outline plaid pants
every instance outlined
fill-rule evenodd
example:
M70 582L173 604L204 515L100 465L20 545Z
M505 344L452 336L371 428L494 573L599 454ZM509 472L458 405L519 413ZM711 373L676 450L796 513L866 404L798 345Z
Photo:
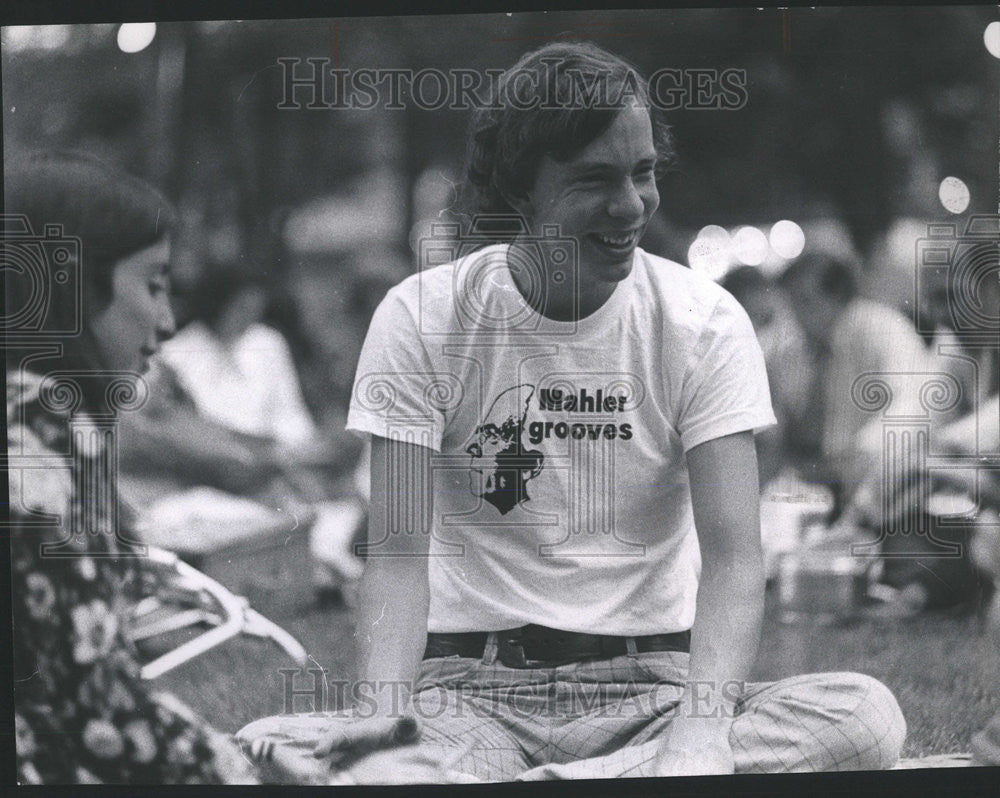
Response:
M373 753L331 778L331 783L400 783L496 781L650 776L658 743L675 714L682 694L689 654L676 652L638 653L541 669L511 669L494 660L488 647L483 659L449 657L424 660L413 701L423 731L418 744ZM738 701L730 738L737 773L888 769L896 763L907 726L895 699L886 687L872 677L840 672L797 676L772 683L746 684ZM268 752L281 745L285 753L310 758L317 739L334 723L346 722L347 712L276 716L252 722L236 735L246 751L266 768Z

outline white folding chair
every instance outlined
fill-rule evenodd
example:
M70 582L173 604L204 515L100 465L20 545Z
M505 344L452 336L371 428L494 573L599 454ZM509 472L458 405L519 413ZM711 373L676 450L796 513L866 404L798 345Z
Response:
M147 562L158 579L157 594L140 600L134 609L128 635L133 644L201 624L209 624L211 628L144 665L141 670L142 679L154 679L226 641L243 634L266 638L275 642L298 664L305 665L308 653L291 634L250 607L246 598L237 595L169 551L150 545Z

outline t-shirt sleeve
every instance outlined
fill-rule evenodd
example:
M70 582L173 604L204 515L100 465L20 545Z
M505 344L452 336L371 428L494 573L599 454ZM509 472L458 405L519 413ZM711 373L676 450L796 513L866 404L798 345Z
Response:
M420 445L439 451L446 422L443 398L452 389L447 376L436 373L414 318L404 298L395 289L386 296L374 314L361 351L353 388L346 429L355 433L370 434Z
M706 441L747 430L757 431L777 423L772 408L765 363L761 348L747 314L731 295L724 293L720 297L699 337L687 369L682 389L678 431L685 452Z

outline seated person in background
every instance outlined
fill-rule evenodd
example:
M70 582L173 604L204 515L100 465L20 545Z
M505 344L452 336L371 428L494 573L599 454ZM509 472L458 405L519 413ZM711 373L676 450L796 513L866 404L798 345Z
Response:
M852 384L865 373L932 374L942 371L942 357L928 349L911 320L888 306L857 296L854 270L847 263L827 254L804 256L790 266L780 280L788 287L798 319L818 351L823 352L825 341L830 341L823 356L823 457L839 492L836 524L832 532L854 538L867 537L866 531L880 531L890 519L882 516L889 497L883 495L883 417L863 410L852 399ZM926 534L893 535L883 538L881 551L889 557L884 558L882 580L899 590L897 596L878 611L894 617L910 615L927 608L957 605L974 598L978 591L976 571L968 556L944 558L935 556L934 543ZM918 391L899 391L891 397L893 415L925 415ZM947 431L950 424L961 425L954 413L935 414L934 421L940 426L932 432L931 452L941 452L944 437L957 437ZM953 527L932 529L933 536L944 541L958 534L960 543L968 531ZM896 481L901 492L911 482L914 475L900 473ZM920 506L915 510L926 517L923 522L933 526L932 508ZM960 448L971 455L977 437L971 434ZM907 499L893 502L891 506L910 507Z
M123 447L121 459L133 503L139 506L170 491L200 485L210 486L232 494L251 496L264 494L273 481L281 476L282 468L270 440L240 433L201 415L193 401L180 384L175 371L159 358L153 358L145 378L150 387L149 398L141 410L124 419L121 425L122 440L128 442Z
M881 456L881 421L852 402L852 385L860 375L872 372L926 372L931 366L924 344L911 321L892 308L858 295L856 271L850 264L828 253L807 253L791 264L780 278L780 284L787 290L793 310L816 356L821 380L821 449L824 468L842 507L869 472L873 459ZM900 414L906 411L902 404L918 403L915 397L898 397Z
M262 504L316 519L310 532L310 548L319 565L315 578L318 587L334 589L359 577L362 565L350 550L354 531L362 526L364 509L351 477L362 451L346 434L334 441L315 425L301 395L289 348L280 332L259 322L268 301L266 286L259 277L237 273L215 275L196 286L203 307L163 350L152 375L160 397L127 420L122 433L128 444L123 463L132 500L147 505L154 498L187 493L193 503L206 502L206 487L255 499Z
M815 408L812 389L816 376L802 330L795 317L784 289L753 266L741 266L729 272L721 282L722 287L729 291L745 309L750 319L764 355L777 425L757 435L758 458L761 484L765 485L780 472L788 458L785 448L794 442L795 433L805 420L815 424Z
M261 276L237 270L209 274L198 287L203 304L196 317L180 330L161 354L163 361L173 369L180 383L202 415L235 431L271 440L278 450L292 457L302 448L317 444L317 430L303 399L289 346L279 331L261 322L269 301L268 288Z
M761 531L767 577L771 580L777 576L782 555L800 548L805 516L821 510L825 487L807 484L811 470L819 458L819 440L816 434L818 407L815 398L820 392L820 377L813 354L795 317L784 289L754 266L740 266L727 273L720 283L747 311L764 356L777 425L756 435L761 491Z

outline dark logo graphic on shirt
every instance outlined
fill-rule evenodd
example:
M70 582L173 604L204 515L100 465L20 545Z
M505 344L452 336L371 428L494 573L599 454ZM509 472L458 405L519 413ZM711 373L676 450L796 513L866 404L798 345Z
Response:
M527 483L541 473L546 457L541 451L525 447L551 438L590 441L619 439L625 441L632 439L632 425L601 420L594 422L587 421L588 414L607 417L630 409L634 399L620 392L583 388L577 392L554 388L543 388L537 392L538 402L534 412L544 417L555 415L554 420L526 420L537 390L530 384L519 384L500 393L490 407L483 422L473 431L473 442L465 449L470 455L470 489L474 496L483 498L504 514L529 499Z
M465 450L471 455L470 470L470 488L473 494L483 498L505 514L517 505L530 499L526 489L527 482L536 477L542 471L544 456L540 451L523 447L522 438L525 420L535 388L527 383L513 387L501 393L492 404L483 422L475 430L475 440Z

